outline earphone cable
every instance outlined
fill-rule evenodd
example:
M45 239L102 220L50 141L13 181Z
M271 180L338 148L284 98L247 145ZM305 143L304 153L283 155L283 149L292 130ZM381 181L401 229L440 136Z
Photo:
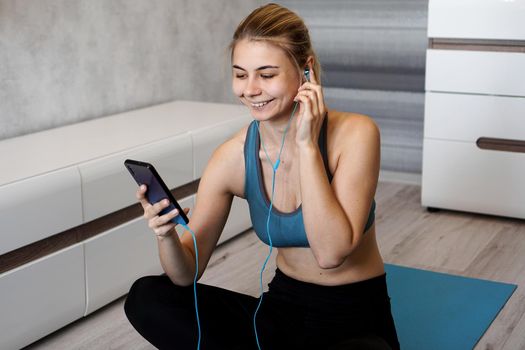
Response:
M182 223L181 225L188 231L191 233L193 239L195 254L195 272L193 284L194 300L195 309L196 315L196 319L198 331L198 335L197 350L200 350L201 338L201 330L199 314L198 310L197 295L197 291L196 287L199 270L198 266L198 251L195 234L186 224Z
M261 350L256 324L256 317L262 303L264 294L263 283L263 273L270 258L273 251L273 245L270 232L270 224L271 212L273 207L273 203L275 188L275 177L278 166L279 168L281 154L284 146L285 138L287 132L291 122L292 118L295 113L298 103L295 101L294 106L287 125L283 134L281 145L276 162L272 163L264 144L262 137L261 131L259 127L259 123L257 120L256 124L258 131L260 140L262 145L268 161L272 166L272 186L271 197L266 226L268 239L269 243L269 252L263 264L261 269L259 278L260 288L260 295L258 304L256 309L254 313L253 322L254 331L257 345L259 350Z

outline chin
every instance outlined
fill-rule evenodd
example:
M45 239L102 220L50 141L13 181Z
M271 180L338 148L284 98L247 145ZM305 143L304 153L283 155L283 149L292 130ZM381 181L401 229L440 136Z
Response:
M260 111L253 110L252 108L248 107L250 111L252 118L258 121L265 121L270 120L272 119L274 115L272 114L265 113Z
M274 108L268 109L262 109L262 110L254 108L250 105L245 105L248 109L253 119L260 121L266 121L272 119L277 115L280 113Z
M286 117L286 118L290 117L289 113L285 113L276 106L273 106L273 108L266 110L261 110L255 109L250 106L244 105L248 108L253 119L259 121L266 121L274 119L278 119L282 117Z

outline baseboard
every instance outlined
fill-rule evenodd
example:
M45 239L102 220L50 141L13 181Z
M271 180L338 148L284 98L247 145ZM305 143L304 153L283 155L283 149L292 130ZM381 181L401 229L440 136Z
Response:
M381 170L379 176L379 181L386 182L391 182L422 186L421 185L421 178L422 178L421 174L417 173L396 172L394 171Z

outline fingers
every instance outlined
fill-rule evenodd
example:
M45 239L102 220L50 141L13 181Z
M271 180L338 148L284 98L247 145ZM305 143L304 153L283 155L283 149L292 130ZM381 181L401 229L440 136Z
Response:
M169 224L164 224L166 225L152 227L152 229L156 236L161 238L169 236L173 233L176 226L176 224L172 223L167 223Z
M177 224L171 221L179 214L179 210L174 209L163 215L159 215L161 211L170 206L170 202L168 199L164 199L156 203L151 204L146 197L147 187L146 185L141 185L137 191L136 196L144 210L143 217L148 221L148 225L158 237L164 237L170 235ZM184 211L187 215L189 208L185 208Z
M147 186L143 184L144 185L139 186L139 187L136 193L136 197L144 208L150 204L146 198L145 193L146 195L147 190Z
M150 204L150 205L145 211L147 214L149 218L155 217L155 216L159 215L159 213L170 205L170 203L168 199L164 199L154 204Z
M171 222L175 217L179 215L179 213L177 209L173 209L173 210L165 214L160 216L156 216L149 220L149 227L153 229L160 226L165 225Z
M310 117L315 118L318 116L319 118L324 115L320 109L319 102L316 92L311 90L302 89L297 93L295 100L300 102L303 104L305 111L310 112Z
M315 109L311 111L317 112L321 115L325 114L324 96L323 94L322 87L312 82L308 83L308 82L302 85L299 89L298 95L303 93L312 101L312 105Z
M157 215L152 217L148 220L148 224L149 228L153 230L157 237L164 237L171 234L173 229L175 228L177 224L173 222L173 219L179 215L179 211L176 209L174 209L169 212L163 215ZM164 207L164 201L152 205L153 211ZM157 204L161 204L162 205L155 208ZM189 213L189 208L188 210L184 210Z
M136 196L142 206L144 210L144 217L149 219L157 215L161 211L169 205L169 201L166 199L154 204L150 203L146 196L147 189L147 185L141 185L137 191Z
M307 91L310 93L305 94L311 102L312 109L311 110L314 115L316 114L322 117L326 112L326 108L324 102L324 97L321 85L319 83L318 79L312 66L311 62L308 64L310 72L310 82L306 82L302 84L298 91L300 93ZM300 100L306 102L303 98Z

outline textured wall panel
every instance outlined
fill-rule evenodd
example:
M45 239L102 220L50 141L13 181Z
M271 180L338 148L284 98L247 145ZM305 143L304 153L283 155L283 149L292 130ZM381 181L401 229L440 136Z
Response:
M423 133L423 121L425 94L421 92L365 90L334 88L324 88L326 103L332 108L339 110L345 110L369 115L375 120L381 131L381 143L382 147L381 168L386 170L417 173L421 172Z
M324 85L351 88L361 88L383 90L399 90L424 91L424 86L427 16L427 0L406 0L400 1L378 0L359 1L353 0L346 1L336 0L290 0L281 2L301 15L310 29L311 37L322 64L325 75Z
M247 1L133 0L124 1L84 0L73 1L57 0L24 1L0 0L0 139L19 135L178 99L225 102L235 101L230 88L228 53L226 49L234 29L242 18L263 2L252 0ZM427 0L398 1L376 0L359 1L325 0L291 0L279 2L299 13L306 20L323 66L324 86L366 90L422 92L424 85L427 9ZM351 111L356 102L339 100L337 108ZM375 110L376 101L371 100L366 110ZM423 122L422 112L414 122L416 127ZM407 112L411 117L417 113L417 108ZM400 144L420 142L415 140L405 140ZM387 129L382 129L384 135L392 132ZM213 27L213 36L207 33ZM384 118L396 118L385 114Z
M230 102L234 100L230 85L229 57L227 47L234 30L241 19L261 2L253 0L192 1L188 0L75 0L43 0L35 1L13 0L0 0L0 139L11 137L135 109L177 99L184 99L217 102Z
M382 168L386 170L421 173L421 163L423 132L425 61L427 42L427 0L400 0L396 1L382 0L288 0L281 3L297 12L305 21L309 28L313 43L322 65L323 84L328 105L335 109L363 113L375 119L381 130L382 136Z

